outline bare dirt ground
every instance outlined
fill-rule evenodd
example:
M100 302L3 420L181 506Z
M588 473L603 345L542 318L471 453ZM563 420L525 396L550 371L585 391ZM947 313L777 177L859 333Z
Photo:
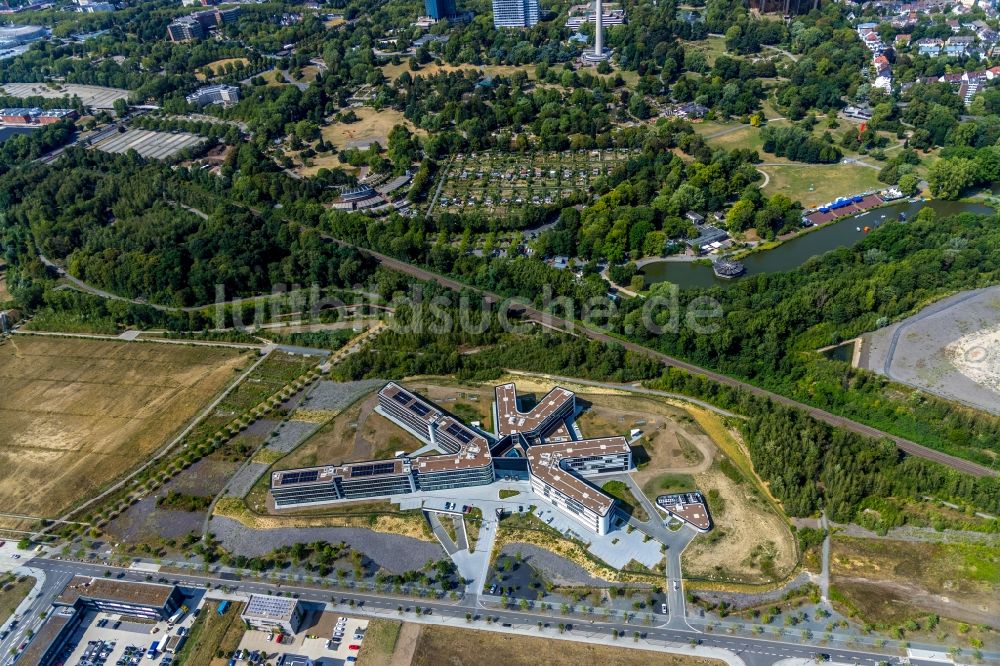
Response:
M697 488L707 495L713 489L717 490L722 502L710 507L715 528L709 534L697 537L684 552L682 564L686 576L733 582L754 583L781 579L791 571L796 563L796 547L789 528L783 519L774 513L769 504L752 492L748 480L738 484L716 467L709 470L694 476Z
M534 664L544 664L554 666L577 666L581 664L602 664L606 666L643 666L654 663L663 666L716 666L723 663L717 660L630 649L627 645L609 646L518 635L513 635L459 628L428 625L422 627L412 662L412 666L439 666L444 663L453 666L526 666Z
M414 451L422 444L409 433L373 411L377 401L377 393L373 392L341 413L323 427L314 435L278 463L277 467L282 469L376 459L380 456L392 457L396 450Z
M6 472L0 479L0 505L10 511L39 516L53 516L135 466L170 438L235 377L235 371L246 363L249 357L228 349L58 338L16 337L0 348L0 384L6 389L0 410L0 465Z
M860 363L864 368L886 375L886 361L888 357L888 375L893 379L949 399L1000 415L1000 285L985 289L960 293L931 305L912 317L864 336L864 348ZM894 349L892 343L896 331L900 331Z
M1000 614L1000 549L982 544L942 544L905 542L837 536L833 540L831 558L831 582L833 589L867 621L888 624L895 624L925 613L933 613L968 623L993 625Z
M406 666L412 663L420 637L422 625L407 623L403 623L398 637L396 643L395 649L392 655L391 666Z

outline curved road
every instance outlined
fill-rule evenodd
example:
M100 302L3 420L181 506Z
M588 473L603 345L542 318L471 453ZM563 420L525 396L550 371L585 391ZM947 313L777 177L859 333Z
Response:
M641 345L614 337L606 333L581 326L562 318L541 311L528 304L517 303L517 307L523 310L524 318L570 334L583 336L609 344L619 345L630 351L655 359L664 365L702 376L724 385L744 390L782 405L802 410L818 420L874 439L889 439L900 449L909 454L943 464L959 471L978 477L995 476L996 472L973 462L946 454L875 428L803 403L729 376L718 373L662 353ZM492 293L365 248L353 246L359 251L372 257L388 268L427 281L432 281L455 291L470 290L481 294L486 302L494 304L513 301ZM326 239L345 245L350 244L325 234Z

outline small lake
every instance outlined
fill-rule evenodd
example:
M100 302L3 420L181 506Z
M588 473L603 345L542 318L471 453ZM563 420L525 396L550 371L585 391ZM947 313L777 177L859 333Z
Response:
M940 216L944 217L963 212L992 215L995 211L986 205L938 200L926 202L900 202L832 223L789 240L773 249L751 254L742 260L746 269L745 275L789 271L794 269L810 258L840 247L852 246L865 238L867 234L857 229L868 226L873 228L884 222L896 219L901 212L909 219L913 218L922 207L929 206ZM716 278L710 266L686 261L656 261L643 266L640 272L645 276L647 285L667 281L674 283L683 288L691 287L728 286L739 282L741 278L729 280Z
M20 134L27 134L33 132L37 128L27 127L4 126L0 128L0 143L4 142L11 137Z

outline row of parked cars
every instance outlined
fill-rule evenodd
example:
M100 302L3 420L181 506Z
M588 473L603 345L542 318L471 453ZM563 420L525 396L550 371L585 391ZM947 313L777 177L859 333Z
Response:
M328 650L336 650L340 648L345 637L347 617L340 616L335 625L332 638L327 643ZM348 650L352 652L356 652L360 650L360 644L364 637L365 630L359 626L355 631L353 638L354 643L348 644ZM353 663L357 661L356 655L351 654L346 657L346 663Z

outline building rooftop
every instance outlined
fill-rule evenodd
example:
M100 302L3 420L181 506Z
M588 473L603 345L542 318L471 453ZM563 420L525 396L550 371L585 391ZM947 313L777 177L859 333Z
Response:
M54 641L59 639L67 624L73 621L76 613L75 609L63 607L57 609L52 612L38 630L25 650L17 661L18 666L38 666Z
M567 496L579 502L587 508L602 516L606 515L614 505L614 499L562 467L562 462L571 459L631 452L626 439L620 436L538 445L528 448L527 455L531 473Z
M295 611L299 602L295 598L260 595L253 594L250 599L241 617L255 618L276 621L291 621L295 615Z
M708 509L703 497L700 492L692 492L657 496L656 503L671 515L693 526L702 531L707 531L712 524Z
M94 599L128 603L154 607L164 606L175 591L175 586L162 584L133 582L115 579L95 578L84 576L75 576L68 584L56 600L56 603L71 606L79 599Z
M516 387L514 383L495 386L495 392L497 411L497 434L502 437L516 432L529 434L534 433L544 426L549 425L548 420L568 403L574 399L574 395L571 391L558 386L554 388L540 400L538 404L528 413L521 412L518 407Z
M387 397L394 400L403 407L409 409L418 418L424 421L429 425L435 422L442 416L442 412L434 406L413 393L394 382L390 382L379 392Z

